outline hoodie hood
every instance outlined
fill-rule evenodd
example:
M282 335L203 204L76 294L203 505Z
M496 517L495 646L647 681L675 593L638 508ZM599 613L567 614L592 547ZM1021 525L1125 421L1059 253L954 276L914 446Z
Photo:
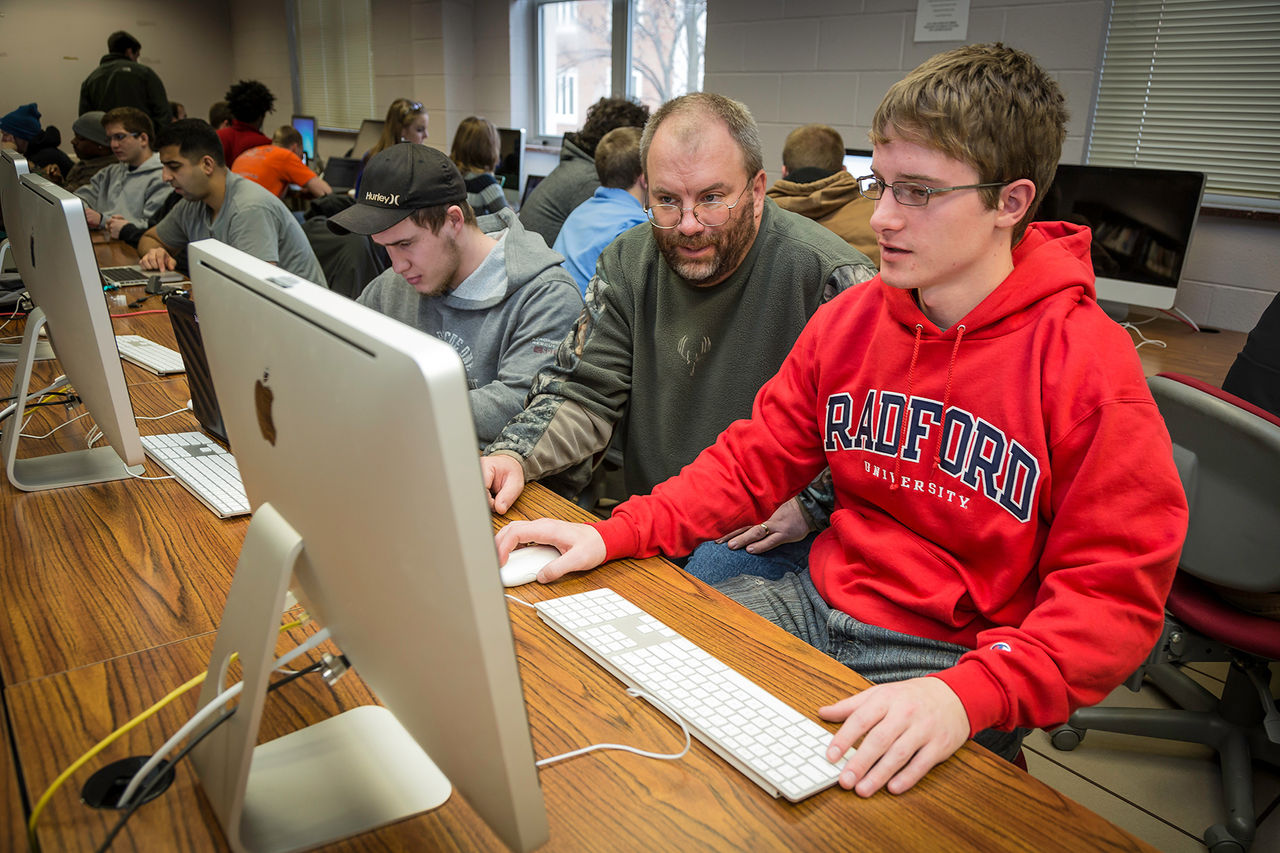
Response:
M962 326L964 338L972 340L998 336L1033 321L1039 312L1027 312L1029 306L1049 298L1072 305L1095 300L1094 274L1090 255L1091 233L1087 227L1064 222L1036 222L1031 224L1013 252L1014 271L950 330L942 330L926 317L917 304L913 293L888 286L877 277L876 282L883 290L890 316L913 332L917 324L921 324L924 337L951 338Z
M524 228L511 208L504 208L494 213L477 217L477 226L487 235L501 241L491 252L501 252L506 275L501 281L496 277L486 277L490 284L470 288L471 277L443 298L449 306L462 310L484 310L504 301L515 292L554 268L557 277L572 282L571 275L561 267L564 257L549 248L541 236ZM494 260L492 253L481 266Z
M807 183L783 179L776 182L768 189L767 195L775 200L783 208L815 220L819 220L835 214L846 206L861 199L856 179L844 170ZM869 206L874 202L866 201Z

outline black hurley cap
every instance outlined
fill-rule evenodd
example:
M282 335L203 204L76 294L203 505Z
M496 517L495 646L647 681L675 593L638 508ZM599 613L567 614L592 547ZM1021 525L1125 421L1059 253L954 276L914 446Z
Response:
M355 204L328 218L328 226L336 233L375 234L392 227L418 209L463 202L468 195L461 173L450 159L437 149L414 143L397 143L380 152L370 159L362 174Z

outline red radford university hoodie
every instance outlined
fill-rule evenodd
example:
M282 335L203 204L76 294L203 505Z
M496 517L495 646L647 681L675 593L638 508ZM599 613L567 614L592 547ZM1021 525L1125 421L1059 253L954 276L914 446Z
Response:
M1185 532L1188 514L1166 431L1129 336L1101 311L1095 300L1087 229L1064 223L1034 223L1013 253L1014 271L952 329L940 330L918 308L911 293L888 287L878 277L837 297L814 314L780 371L757 395L751 420L735 422L680 475L617 508L611 519L597 524L610 557L687 553L700 542L766 518L828 465L836 487L835 512L809 554L812 581L828 603L865 623L971 648L954 667L936 674L963 700L973 733L986 728L1041 727L1063 722L1076 707L1096 703L1133 671L1154 644Z

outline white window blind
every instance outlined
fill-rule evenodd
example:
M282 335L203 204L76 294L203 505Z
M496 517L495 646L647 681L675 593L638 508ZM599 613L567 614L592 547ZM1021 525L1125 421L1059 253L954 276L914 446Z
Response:
M1180 168L1207 172L1206 203L1275 208L1280 200L1280 4L1272 0L1113 0L1102 71L1088 151L1090 164Z
M376 115L374 101L369 0L294 0L295 67L298 80L299 112L315 116L319 126L357 130L363 120Z

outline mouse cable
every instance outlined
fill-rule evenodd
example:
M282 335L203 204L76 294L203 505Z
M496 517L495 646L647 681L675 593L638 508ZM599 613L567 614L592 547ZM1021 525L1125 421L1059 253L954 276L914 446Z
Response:
M123 807L132 802L139 787L164 758L167 754L228 702L238 696L243 691L243 680L225 689L199 710L152 755L134 775L118 801L119 806ZM284 665L326 641L330 633L327 627L321 629L305 641L274 661L273 669Z
M632 753L643 757L661 760L677 760L683 758L690 750L692 741L690 730L682 717L663 701L637 688L629 688L625 691L630 696L646 699L679 725L685 736L685 746L679 753L655 753L627 745L607 743L594 744L568 752L536 761L534 766L541 767L598 750L618 750ZM522 606L536 610L536 606L505 592L504 597Z
M142 786L133 802L129 804L103 841L96 849L96 853L103 853L109 849L115 838L135 812L148 801L148 796L165 776L165 772L157 772ZM238 706L222 709L220 714L199 732L180 750L174 756L168 767L174 768L201 742L235 714ZM303 669L286 675L266 687L269 693L305 675L320 671L328 664L322 659Z
M48 787L37 802L28 821L28 833L32 850L39 846L36 839L36 826L41 814L54 794L66 780L103 750L129 731L148 719L179 697L200 684L205 680L208 671L203 671L175 689L161 699L104 738L84 753L64 770ZM280 632L283 632L302 625L305 620L296 620L281 626Z

